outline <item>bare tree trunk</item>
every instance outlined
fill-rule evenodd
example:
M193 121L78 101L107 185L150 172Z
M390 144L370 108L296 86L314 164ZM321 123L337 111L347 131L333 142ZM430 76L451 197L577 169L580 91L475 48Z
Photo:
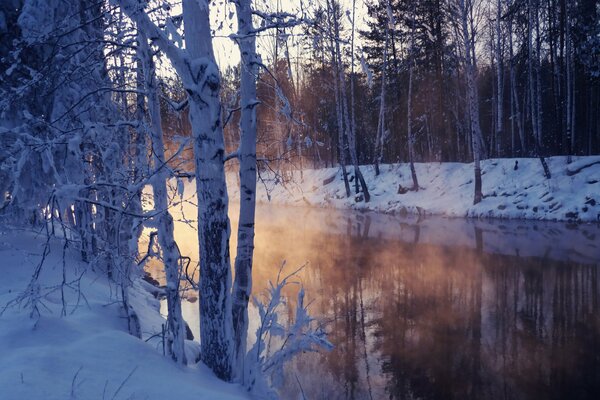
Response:
M350 106L351 110L350 133L353 137L355 143L356 141L356 117L355 94L355 71L354 67L355 57L355 24L356 4L356 0L353 0L352 5L352 23L351 46L351 86L350 90L351 102ZM355 179L355 193L358 194L359 188L358 179ZM355 167L355 176L358 177L358 174L362 175ZM356 150L356 142L354 146Z
M511 14L508 18L509 40L510 73L510 85L511 102L513 105L513 109L511 112L511 120L516 120L517 129L522 156L526 151L524 133L522 121L522 117L520 111L520 107L516 83L516 76L514 56L513 35L513 17Z
M136 183L142 180L148 169L147 140L147 132L142 123L135 130L135 136L132 141L133 153L132 157L133 167L133 182ZM139 121L144 121L146 114L145 96L143 93L145 90L144 67L142 57L138 53L136 63L136 86L140 91L136 96L135 120ZM133 224L136 231L132 233L130 246L131 250L137 251L138 241L143 229L141 218L135 218ZM135 195L132 205L133 214L141 215L143 211L141 201L142 192L141 188ZM141 51L138 45L137 53Z
M415 7L415 3L413 3L411 17L411 40L409 52L409 80L407 104L407 123L408 143L409 163L413 184L412 191L419 191L419 186L416 172L414 164L414 149L415 139L412 127L412 101L413 83L414 65L415 27L416 22Z
M551 0L547 0L548 32L550 63L550 68L552 72L552 92L553 96L554 116L552 117L555 135L560 137L561 143L560 145L564 151L565 146L564 135L562 131L563 123L563 107L561 95L562 91L561 85L559 63L556 34L557 28L557 11L555 6L556 2Z
M471 12L472 3L470 1L467 8L466 0L458 0L459 11L460 11L462 33L464 49L465 71L467 83L467 104L471 130L474 164L474 204L477 204L483 200L482 189L481 168L482 142L479 115L478 95L475 77L475 69L472 49L473 37L473 32L469 30L469 16Z
M190 119L194 141L195 168L198 199L198 234L200 253L200 276L199 289L201 360L221 379L228 381L232 378L233 347L231 305L231 279L229 245L230 227L228 215L228 199L224 166L224 141L221 123L220 88L220 76L213 52L208 9L208 2L202 8L197 0L183 0L183 11L187 50L191 57L188 67L192 70L189 79L183 81L190 98Z
M542 153L541 142L541 98L539 72L539 50L540 45L539 30L539 5L538 0L528 0L528 28L527 32L528 50L528 75L530 108L530 113L536 154L539 158L543 168L545 177L548 179L551 177L549 169ZM537 33L536 38L536 53L534 57L533 42L533 29L535 23Z
M496 155L500 157L500 145L503 134L503 127L504 111L503 107L504 81L503 48L503 38L501 26L502 12L502 0L497 0L496 21L496 44L495 48L496 68L496 125L495 133Z
M245 361L248 323L248 303L252 288L252 271L254 244L255 227L255 199L257 174L256 155L256 140L257 136L256 115L257 98L256 87L257 64L256 47L256 37L253 33L251 0L239 0L236 4L238 23L238 43L241 55L240 76L240 100L241 114L240 123L241 137L238 157L240 165L240 206L238 228L237 252L235 262L235 278L233 288L232 312L234 333L235 354L235 369L241 382L245 382Z
M138 55L142 60L146 86L152 143L154 176L152 180L154 207L159 214L156 223L158 234L158 240L162 254L167 284L165 289L168 309L167 322L169 337L167 343L168 352L175 362L186 364L186 359L184 347L185 333L185 324L182 317L181 302L179 291L180 276L179 265L180 256L177 245L174 239L174 226L173 219L168 211L168 201L167 180L169 176L169 168L166 164L158 92L154 64L146 35L141 32L137 35L139 39Z
M392 24L390 12L389 0L387 3L388 13L388 22L385 29L385 42L383 56L383 61L381 73L380 107L379 112L377 130L374 151L374 162L376 176L380 175L380 170L379 166L383 159L383 144L386 134L385 120L386 106L385 101L386 77L388 53L389 37L390 25Z
M335 44L337 63L337 72L340 89L341 109L343 114L344 130L347 145L348 145L350 157L353 164L355 175L355 180L358 180L362 189L365 202L370 202L370 195L365 181L358 164L358 159L356 151L355 129L354 125L350 123L347 96L345 88L346 84L345 75L339 41L340 41L340 32L338 19L336 18L334 13L334 22ZM353 83L354 78L352 75L352 100L354 100ZM353 61L353 49L352 47L352 63ZM353 35L354 33L354 23L353 25ZM355 110L352 110L354 116Z
M571 6L570 1L566 1L565 8L565 55L566 89L566 132L569 149L568 148L569 161L572 154L573 156L575 149L575 138L574 123L575 119L574 114L574 93L573 52L571 28Z
M346 169L346 144L345 146L346 140L344 132L344 123L342 113L341 97L343 88L340 88L340 81L338 77L338 66L340 61L337 60L336 44L337 38L335 35L335 18L336 18L334 5L328 0L327 5L329 24L330 47L331 55L332 70L334 74L334 90L336 107L336 111L338 130L338 139L339 161L342 171L347 198L350 197L351 192Z

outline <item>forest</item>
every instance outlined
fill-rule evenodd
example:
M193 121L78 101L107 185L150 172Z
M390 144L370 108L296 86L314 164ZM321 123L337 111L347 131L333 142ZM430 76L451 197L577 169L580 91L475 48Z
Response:
M469 162L488 158L541 157L564 155L591 155L600 153L600 122L596 111L600 106L599 82L600 72L599 5L597 1L366 1L361 14L356 3L327 2L316 6L309 23L277 29L258 41L271 63L257 72L258 155L271 163L267 168L296 170L349 164L372 165L400 162ZM227 147L233 152L239 142L236 88L239 84L239 66L230 66L223 71L222 100L231 123L224 129ZM172 135L189 135L188 119L164 102L163 113L171 115L163 128ZM163 86L168 95L182 100L186 96L180 83L165 79Z

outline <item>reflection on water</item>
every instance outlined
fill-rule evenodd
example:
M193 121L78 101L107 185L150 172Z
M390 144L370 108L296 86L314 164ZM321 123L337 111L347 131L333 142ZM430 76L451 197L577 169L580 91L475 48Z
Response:
M254 280L254 293L261 293L269 279L274 280L282 260L286 259L291 268L309 261L300 278L313 302L312 314L326 321L330 339L336 347L331 353L303 355L289 367L284 399L301 399L301 389L308 399L549 399L600 398L600 311L599 307L600 227L591 225L577 227L556 223L467 221L438 219L414 220L371 214L360 214L298 209L258 208ZM196 232L179 224L176 235L182 252L197 259ZM197 303L185 307L187 320L197 333Z

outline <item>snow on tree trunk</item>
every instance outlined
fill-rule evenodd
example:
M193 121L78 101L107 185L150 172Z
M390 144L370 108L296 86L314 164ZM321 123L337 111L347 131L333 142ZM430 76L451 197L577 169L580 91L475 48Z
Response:
M191 58L187 66L190 72L189 80L184 80L184 86L189 95L190 105L189 112L193 138L198 205L198 233L200 252L200 273L199 292L201 359L221 379L228 381L232 378L233 344L230 289L231 279L229 246L230 228L228 213L228 198L224 166L224 138L221 124L220 87L220 76L213 52L209 16L209 7L206 0L183 0L184 25L186 38L186 48Z
M142 60L147 94L153 157L153 166L155 173L151 180L153 189L154 208L158 213L155 223L158 233L158 241L161 249L167 283L165 290L168 310L167 321L169 336L167 344L168 351L174 361L186 365L186 358L184 349L185 329L185 324L182 317L181 302L179 291L180 278L179 263L180 256L177 245L174 239L174 226L173 219L168 210L168 201L167 180L169 176L169 170L166 164L160 109L154 64L146 35L139 33L139 50L138 54Z
M201 359L219 378L228 381L232 378L233 343L231 307L231 279L229 245L230 228L228 214L228 201L224 165L224 142L220 112L220 77L213 52L209 19L209 7L206 0L183 0L183 15L186 49L181 51L150 19L138 2L131 0L118 0L122 8L153 41L169 58L181 79L188 95L190 120L194 142L194 155L198 204L198 229L200 264L199 294Z
M147 133L144 124L138 124L137 128L132 132L133 136L131 142L133 149L131 157L133 166L133 183L141 182L145 175L148 168L147 141ZM143 121L146 113L145 96L144 68L140 45L136 50L136 66L135 70L136 76L136 86L139 92L136 95L135 111L134 118L138 121ZM132 222L132 231L130 237L130 254L137 254L139 239L143 231L143 227L141 218L135 217ZM142 189L140 186L133 195L132 204L132 213L138 215L143 215L142 198ZM143 40L138 35L138 41Z
M234 334L235 356L235 371L241 381L245 382L245 366L248 323L248 304L252 288L252 269L254 245L255 225L255 202L257 171L256 156L256 142L257 134L256 111L257 102L256 78L257 72L256 37L253 33L251 0L239 0L236 5L238 24L238 43L241 55L240 82L240 99L241 113L240 122L241 138L238 153L240 168L240 209L239 214L237 252L235 262L235 276L232 299L232 314Z

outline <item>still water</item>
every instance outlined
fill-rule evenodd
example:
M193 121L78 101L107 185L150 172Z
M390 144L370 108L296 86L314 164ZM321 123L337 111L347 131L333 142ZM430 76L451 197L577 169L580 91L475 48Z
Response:
M323 399L600 399L600 226L528 221L476 221L459 219L400 217L369 213L260 206L257 211L255 262L253 292L260 296L269 280L275 281L281 262L286 259L289 272L306 263L298 278L306 290L311 313L323 323L335 348L329 353L304 354L289 366L282 398L291 399ZM176 233L181 252L197 260L196 231L188 225L178 222ZM198 338L197 303L186 303L184 307L185 318ZM235 250L235 231L231 246Z

